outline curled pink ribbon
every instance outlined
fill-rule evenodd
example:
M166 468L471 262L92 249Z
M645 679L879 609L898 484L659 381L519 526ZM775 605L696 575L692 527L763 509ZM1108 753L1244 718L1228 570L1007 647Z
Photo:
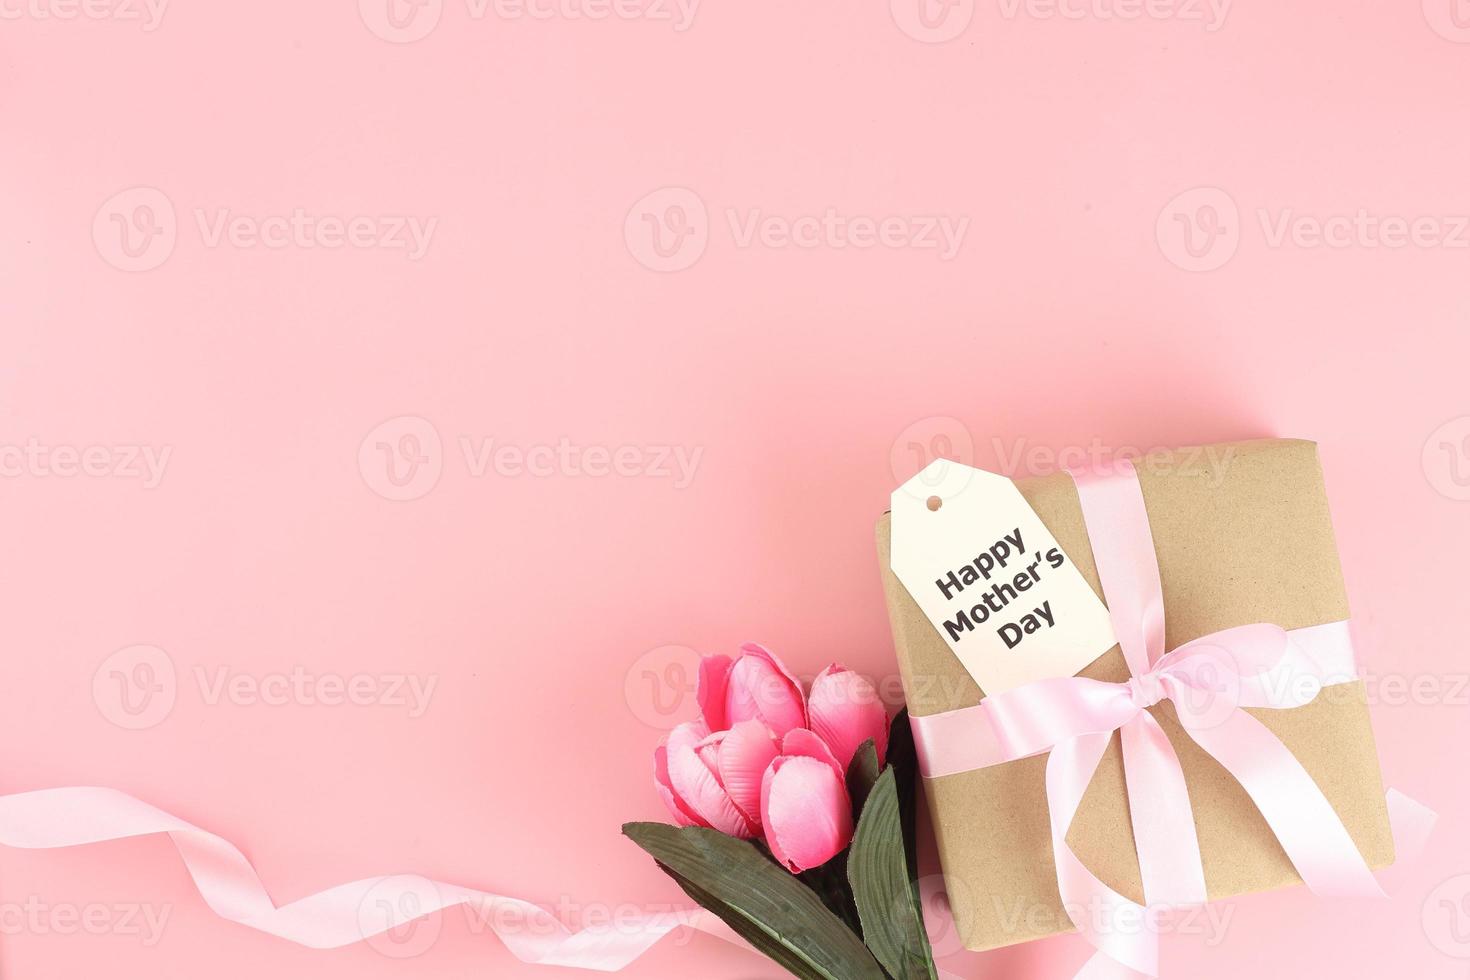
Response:
M1097 951L1078 977L1128 979L1158 976L1158 917L1167 908L1205 903L1207 896L1195 824L1181 765L1164 731L1147 709L1165 699L1172 701L1184 731L1234 776L1257 806L1303 880L1316 894L1375 897L1383 892L1331 805L1294 755L1268 728L1242 708L1291 708L1311 703L1323 686L1357 676L1345 622L1289 632L1270 624L1247 625L1204 636L1165 654L1163 595L1150 529L1135 470L1125 459L1109 474L1073 473L1117 639L1132 676L1121 685L1072 676L1043 680L988 697L979 706L912 719L922 770L931 779L1049 752L1045 775L1052 845L1063 906L1079 931ZM1147 907L1134 903L1099 880L1072 852L1065 837L1114 732L1120 732L1128 802ZM1397 837L1424 840L1435 815L1398 793L1389 793L1389 810ZM1103 923L1137 923L1137 929L1104 928Z
M315 949L335 948L375 938L423 916L464 905L523 962L607 972L618 972L675 929L685 927L703 931L741 946L747 945L712 914L699 908L651 914L571 931L546 909L524 900L409 875L399 875L350 881L277 908L247 858L231 842L122 792L103 787L65 787L0 796L0 844L20 848L57 848L157 834L170 836L203 899L215 913L228 920Z

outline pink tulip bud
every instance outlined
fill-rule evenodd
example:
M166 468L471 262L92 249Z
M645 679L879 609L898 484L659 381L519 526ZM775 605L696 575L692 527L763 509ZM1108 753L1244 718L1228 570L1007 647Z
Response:
M679 725L655 754L655 786L679 826L706 826L739 838L750 838L760 832L760 792L763 773L777 754L777 743L764 725L753 721L737 724L732 730L711 733L701 721Z
M826 863L849 845L853 831L851 804L841 766L821 739L811 731L795 728L782 741L782 754L776 757L765 771L761 789L761 811L767 845L778 862L794 873Z
M778 658L764 647L751 643L741 647L741 656L735 660L722 656L707 657L701 663L697 696L704 720L711 730L718 731L748 720L760 721L777 737L807 724L806 704L800 683Z
M864 741L871 739L875 742L879 766L884 765L888 736L888 722L885 708L872 684L865 677L837 664L832 664L823 670L813 683L809 698L810 728L826 743L845 770Z

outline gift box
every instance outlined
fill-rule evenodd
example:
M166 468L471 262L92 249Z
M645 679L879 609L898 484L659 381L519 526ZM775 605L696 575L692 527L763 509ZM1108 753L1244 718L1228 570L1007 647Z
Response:
M1167 649L1231 627L1264 622L1292 630L1348 620L1348 607L1315 443L1273 438L1208 447L1218 466L1202 467L1199 448L1154 455L1136 469L1162 583ZM982 951L1074 929L1060 897L1049 825L1044 754L923 781L957 928L967 948ZM1304 707L1247 710L1276 735L1316 783L1371 869L1393 862L1394 847L1363 682L1334 683ZM1173 704L1166 700L1147 709L1163 728L1179 758L1193 811L1206 890L1211 900L1293 885L1303 880L1243 786L1181 729ZM910 713L915 719L977 705L986 696L890 567L890 515L877 523L876 537L893 634ZM1097 878L1136 903L1145 901L1118 737L1115 733L1065 838L1073 851ZM1101 599L1103 594L1074 479L1061 473L1015 481L1022 495ZM1131 672L1116 645L1082 671L1080 676L1122 684Z

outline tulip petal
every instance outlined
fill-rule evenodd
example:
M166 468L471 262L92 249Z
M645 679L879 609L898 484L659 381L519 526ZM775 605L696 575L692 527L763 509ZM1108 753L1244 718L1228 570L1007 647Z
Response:
M717 777L701 756L701 751L709 747L703 744L710 736L704 724L697 722L681 724L671 733L667 745L667 761L671 787L688 807L712 828L732 836L746 838L753 836L752 826L734 805Z
M753 719L762 721L778 736L794 728L806 727L806 707L800 684L772 654L755 644L746 644L729 674L726 699L726 720L730 723Z
M779 657L762 645L754 642L748 642L741 645L741 652L743 656L754 657L767 661L790 682L791 686L799 693L802 689L801 682Z
M842 780L828 765L811 757L782 757L775 760L767 770L762 786L762 814L768 846L779 862L790 871L797 872L823 864L835 857L850 842L853 830L850 801Z
M720 747L718 759L718 774L730 798L757 833L761 824L761 786L764 773L779 752L777 742L765 725L755 720L737 723L726 735Z
M793 729L784 736L781 747L781 755L813 758L826 764L833 769L839 779L845 778L845 770L827 743L811 730L805 729Z
M732 659L723 655L702 657L699 667L696 696L704 721L711 730L721 730L730 727L726 706L729 674L734 664Z
M708 826L699 816L682 801L674 791L669 776L666 746L659 746L655 752L655 788L674 819L676 826Z
M870 738L874 740L880 769L884 763L888 737L888 722L885 708L872 684L865 677L837 664L832 664L823 670L814 681L808 703L811 728L826 742L845 769L862 743Z

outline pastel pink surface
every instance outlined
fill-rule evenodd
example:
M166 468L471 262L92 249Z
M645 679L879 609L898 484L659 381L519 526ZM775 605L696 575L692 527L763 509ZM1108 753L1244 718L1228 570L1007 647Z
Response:
M692 649L730 654L760 639L806 680L834 659L895 685L870 529L894 485L917 469L912 445L940 445L1007 472L1050 467L1061 447L1162 445L1275 434L1319 439L1386 774L1443 817L1429 850L1386 903L1319 901L1300 889L1236 902L1224 929L1166 937L1163 964L1174 976L1238 977L1270 949L1281 974L1463 976L1467 966L1470 791L1447 765L1469 732L1463 616L1470 488L1470 307L1462 248L1273 245L1283 217L1451 218L1468 213L1470 45L1455 43L1449 3L1293 8L1232 6L1218 31L1194 21L1044 18L1007 4L980 7L954 41L922 44L906 10L701 5L688 31L655 21L508 18L447 2L436 30L411 45L377 37L353 4L170 5L156 31L125 22L41 18L10 5L1 35L0 446L169 448L164 478L0 476L6 683L0 689L0 790L109 783L230 838L281 900L369 875L412 872L562 905L570 918L683 904L683 896L616 829L624 819L666 819L648 772L657 739L694 714ZM58 852L0 852L0 970L11 976L580 977L574 970L527 967L454 915L403 943L315 953L218 920L201 903L167 841L143 840ZM437 217L428 252L207 244L216 215L286 215ZM818 215L968 217L960 250L740 245L750 217ZM557 446L700 450L687 487L671 476L475 475L464 445ZM171 712L149 728L119 728L94 698L94 677L115 652L142 643L166 651L178 691ZM155 269L128 273L92 229L110 197L138 185L162 191L176 211L174 252ZM691 190L708 211L707 247L687 269L671 271L624 225L641 198L672 187ZM429 421L442 439L437 485L403 501L358 452L380 423L403 415ZM701 937L667 942L625 974L635 980L776 978L759 958ZM437 679L426 707L310 703L289 691L296 668L309 677ZM1050 976L1086 958L1078 939L949 959L963 976ZM156 943L119 925L123 909L168 916ZM1238 209L1238 248L1207 230L1223 196ZM285 677L285 704L219 684ZM88 907L112 917L101 933L64 924Z

